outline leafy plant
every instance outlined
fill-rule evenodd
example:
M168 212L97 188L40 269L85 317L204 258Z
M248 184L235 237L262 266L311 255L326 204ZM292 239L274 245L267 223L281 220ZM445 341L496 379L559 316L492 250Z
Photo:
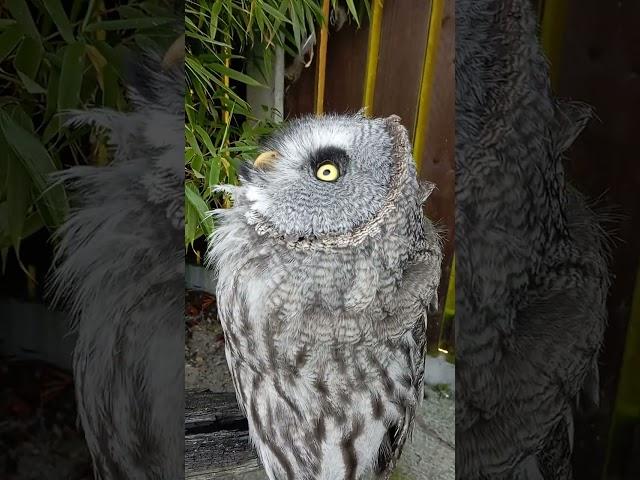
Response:
M237 184L236 169L241 161L254 159L257 152L259 138L273 131L278 126L270 120L257 120L252 109L257 107L248 104L243 93L245 87L262 87L271 68L276 48L280 47L291 57L297 56L302 45L311 33L324 21L321 8L322 0L187 0L185 11L187 92L185 102L186 120L185 183L185 245L190 246L199 256L199 250L193 242L213 231L213 219L207 214L211 209L229 206L229 199L213 190L217 185L225 183ZM347 7L358 23L368 10L369 1L360 1L357 7L352 0L347 0ZM249 63L255 65L260 73L259 79L246 74Z
M0 105L0 245L4 265L9 249L13 248L18 258L21 240L44 227L53 228L61 222L69 206L63 186L50 187L49 176L52 172L75 164L102 163L107 160L106 147L98 132L88 129L70 131L65 128L59 114L67 110L89 106L101 106L121 109L126 107L122 83L124 58L134 50L149 48L164 50L177 35L169 27L177 22L170 3L166 1L54 0L7 0L0 5L0 78L3 83Z

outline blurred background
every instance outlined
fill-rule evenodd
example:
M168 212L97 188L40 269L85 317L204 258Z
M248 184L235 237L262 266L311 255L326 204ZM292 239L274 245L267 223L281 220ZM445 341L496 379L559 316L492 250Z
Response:
M640 100L640 1L624 1L602 2L595 0L532 0L540 16L542 42L550 62L553 90L557 96L584 102L594 107L596 117L588 125L568 153L568 174L570 181L592 200L596 208L612 217L606 227L613 241L611 268L612 282L608 304L609 319L600 359L600 407L594 415L578 417L576 427L574 461L575 478L584 479L625 479L640 478L640 314L640 164L638 155L640 140L637 131Z
M50 188L50 175L76 165L104 165L110 160L105 135L91 127L70 129L64 126L59 114L70 109L101 107L126 110L128 106L123 85L126 60L142 48L163 52L175 38L176 12L182 22L183 5L172 1L64 0L8 0L0 3L0 252L1 256L0 301L0 478L21 480L42 478L68 480L93 478L91 460L78 424L71 369L71 355L75 340L70 328L68 314L50 309L50 300L46 295L47 275L51 270L55 241L51 235L70 209L67 194L62 186Z

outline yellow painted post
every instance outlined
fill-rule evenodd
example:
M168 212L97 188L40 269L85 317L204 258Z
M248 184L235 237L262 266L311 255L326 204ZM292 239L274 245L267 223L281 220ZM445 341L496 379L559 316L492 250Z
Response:
M417 169L419 173L425 146L431 101L436 65L436 57L440 42L440 35L444 11L444 2L447 0L432 0L431 9L429 20L427 42L420 90L420 94L414 133L413 151Z
M368 40L368 45L364 85L363 100L362 105L365 109L365 114L368 116L372 115L378 63L380 42L382 24L383 0L373 0L373 8Z
M568 4L567 0L546 0L543 5L542 9L541 32L541 38L543 49L550 63L550 72L552 87L557 85L558 67L561 57L564 29L568 8Z
M442 23L444 16L444 8L446 0L432 0L429 15L427 41L424 58L417 112L415 122L413 145L413 150L417 171L420 172L426 144L434 82L437 65L437 56L440 46ZM452 320L455 313L455 258L453 258L449 277L444 309L437 347L440 353L445 353L449 359L453 354L446 349L442 348L443 337L445 330L446 323Z
M323 23L321 27L317 69L316 86L315 111L316 115L322 115L324 112L324 100L326 71L326 64L328 40L328 32L329 14L330 0L323 0L322 12L323 14Z

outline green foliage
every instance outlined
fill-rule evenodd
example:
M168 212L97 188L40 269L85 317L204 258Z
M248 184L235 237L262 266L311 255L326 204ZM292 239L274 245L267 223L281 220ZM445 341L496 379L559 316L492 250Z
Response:
M229 206L229 199L213 190L219 184L237 184L236 166L244 160L253 160L257 152L259 138L272 132L277 126L272 121L257 120L242 94L242 86L261 87L273 63L276 47L282 47L289 57L298 56L301 46L312 32L323 22L321 0L187 0L185 9L187 94L185 102L186 120L186 134L185 170L186 174L185 219L185 245L193 247L194 241L214 230L213 220L206 214L210 209ZM357 6L351 0L346 2L349 10L359 24L369 7L369 2L361 0ZM261 78L253 78L246 73L248 64L256 66Z
M94 106L121 109L126 107L122 82L124 56L141 48L156 48L163 52L177 35L171 33L168 24L176 23L169 2L158 1L62 0L6 0L0 6L0 78L3 86L0 98L0 249L4 261L10 247L14 249L19 259L20 241L43 227L53 228L61 222L69 206L63 186L51 187L48 175L59 169L78 164L98 164L106 161L106 147L99 133L88 128L71 131L64 127L60 113L70 109Z

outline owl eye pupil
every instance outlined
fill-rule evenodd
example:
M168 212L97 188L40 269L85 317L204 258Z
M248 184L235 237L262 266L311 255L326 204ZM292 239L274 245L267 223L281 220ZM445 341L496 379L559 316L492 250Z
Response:
M334 164L330 162L326 162L318 167L315 173L316 177L320 180L324 182L333 182L337 180L340 175L338 167Z

